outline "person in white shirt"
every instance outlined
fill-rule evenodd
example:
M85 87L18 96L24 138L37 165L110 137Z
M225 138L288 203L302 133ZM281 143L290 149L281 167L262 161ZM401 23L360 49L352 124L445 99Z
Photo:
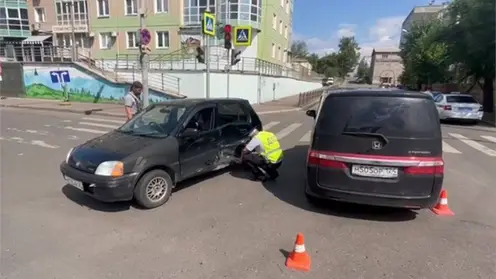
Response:
M133 82L130 88L130 92L124 96L125 110L127 118L127 120L129 120L142 109L141 93L142 93L143 86L141 82L137 81L136 81L134 82Z

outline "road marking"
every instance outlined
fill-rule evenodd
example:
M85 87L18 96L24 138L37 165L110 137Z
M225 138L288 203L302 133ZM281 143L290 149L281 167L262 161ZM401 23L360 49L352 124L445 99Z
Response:
M300 140L300 142L309 142L311 139L311 131L308 131Z
M35 146L37 146L50 149L56 149L60 147L58 146L49 144L44 141L38 140L32 140L29 142L26 141L22 138L16 137L12 137L8 138L0 137L0 140L2 140L19 143L20 144L27 144ZM18 154L21 155L22 155L22 153Z
M293 123L277 133L276 135L279 140L282 139L287 136L302 125L301 123Z
M270 122L262 127L264 128L262 129L268 130L273 127L279 124L281 122L273 121L275 122Z
M493 150L473 140L471 140L460 134L453 133L449 133L449 135L459 140L473 148L484 153L489 156L494 157L496 157L496 151Z
M23 130L16 128L7 128L7 130L18 132L28 133L33 134L44 135L48 135L48 132L44 131L30 130Z
M51 145L43 141L39 140L32 140L31 143L33 145L42 147L52 149L56 149L60 147L56 145Z
M115 129L119 128L119 126L113 125L104 124L88 122L79 122L79 125L85 125L99 127L104 128Z
M496 143L496 137L490 136L480 136L483 138L494 143Z
M112 123L121 124L121 125L125 123L125 121L118 120L114 120L101 118L87 117L83 117L82 120L94 121L101 122L107 122Z
M442 143L443 152L449 153L460 154L462 153L444 141Z
M106 131L97 130L91 129L81 128L77 128L69 126L67 126L63 128L65 129L77 131L90 133L99 134L104 134L108 132Z

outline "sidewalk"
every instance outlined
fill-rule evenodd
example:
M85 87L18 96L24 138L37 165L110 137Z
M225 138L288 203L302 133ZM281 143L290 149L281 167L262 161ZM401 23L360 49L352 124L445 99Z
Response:
M77 103L77 102L66 104L58 100L31 99L27 98L8 98L2 97L0 100L0 107L20 108L25 109L41 110L65 112L106 116L123 118L125 116L123 106L122 104L90 103ZM296 95L269 102L262 104L256 104L252 106L258 114L267 114L297 111L301 109L296 106L298 99L298 95Z

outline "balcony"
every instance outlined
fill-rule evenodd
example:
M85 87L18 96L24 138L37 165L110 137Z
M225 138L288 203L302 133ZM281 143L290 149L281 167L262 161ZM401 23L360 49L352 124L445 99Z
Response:
M70 33L73 31L72 28L72 20L70 16L68 15L58 15L56 24L52 26L52 32L55 33ZM74 32L77 33L87 33L89 32L88 21L86 16L82 15L77 15L77 13L74 19Z

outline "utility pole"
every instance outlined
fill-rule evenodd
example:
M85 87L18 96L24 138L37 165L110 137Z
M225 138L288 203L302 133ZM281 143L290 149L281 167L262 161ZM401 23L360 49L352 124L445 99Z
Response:
M138 34L140 37L140 57L141 75L142 79L141 81L143 85L142 94L143 98L143 108L148 107L149 103L149 89L148 87L149 57L145 50L142 44L141 35L141 31L146 28L145 16L146 18L146 9L145 0L140 0L139 16L140 18L140 33Z
M229 98L230 96L230 80L231 60L231 49L227 49L227 55L226 74L226 82L227 92L226 97ZM230 0L227 0L226 17L226 24L229 24L230 14Z
M205 47L204 53L205 59L204 58L206 69L206 75L205 79L206 89L206 98L209 99L210 97L210 37L205 34L203 34L203 38ZM210 12L210 9L208 3L207 5L206 12Z

